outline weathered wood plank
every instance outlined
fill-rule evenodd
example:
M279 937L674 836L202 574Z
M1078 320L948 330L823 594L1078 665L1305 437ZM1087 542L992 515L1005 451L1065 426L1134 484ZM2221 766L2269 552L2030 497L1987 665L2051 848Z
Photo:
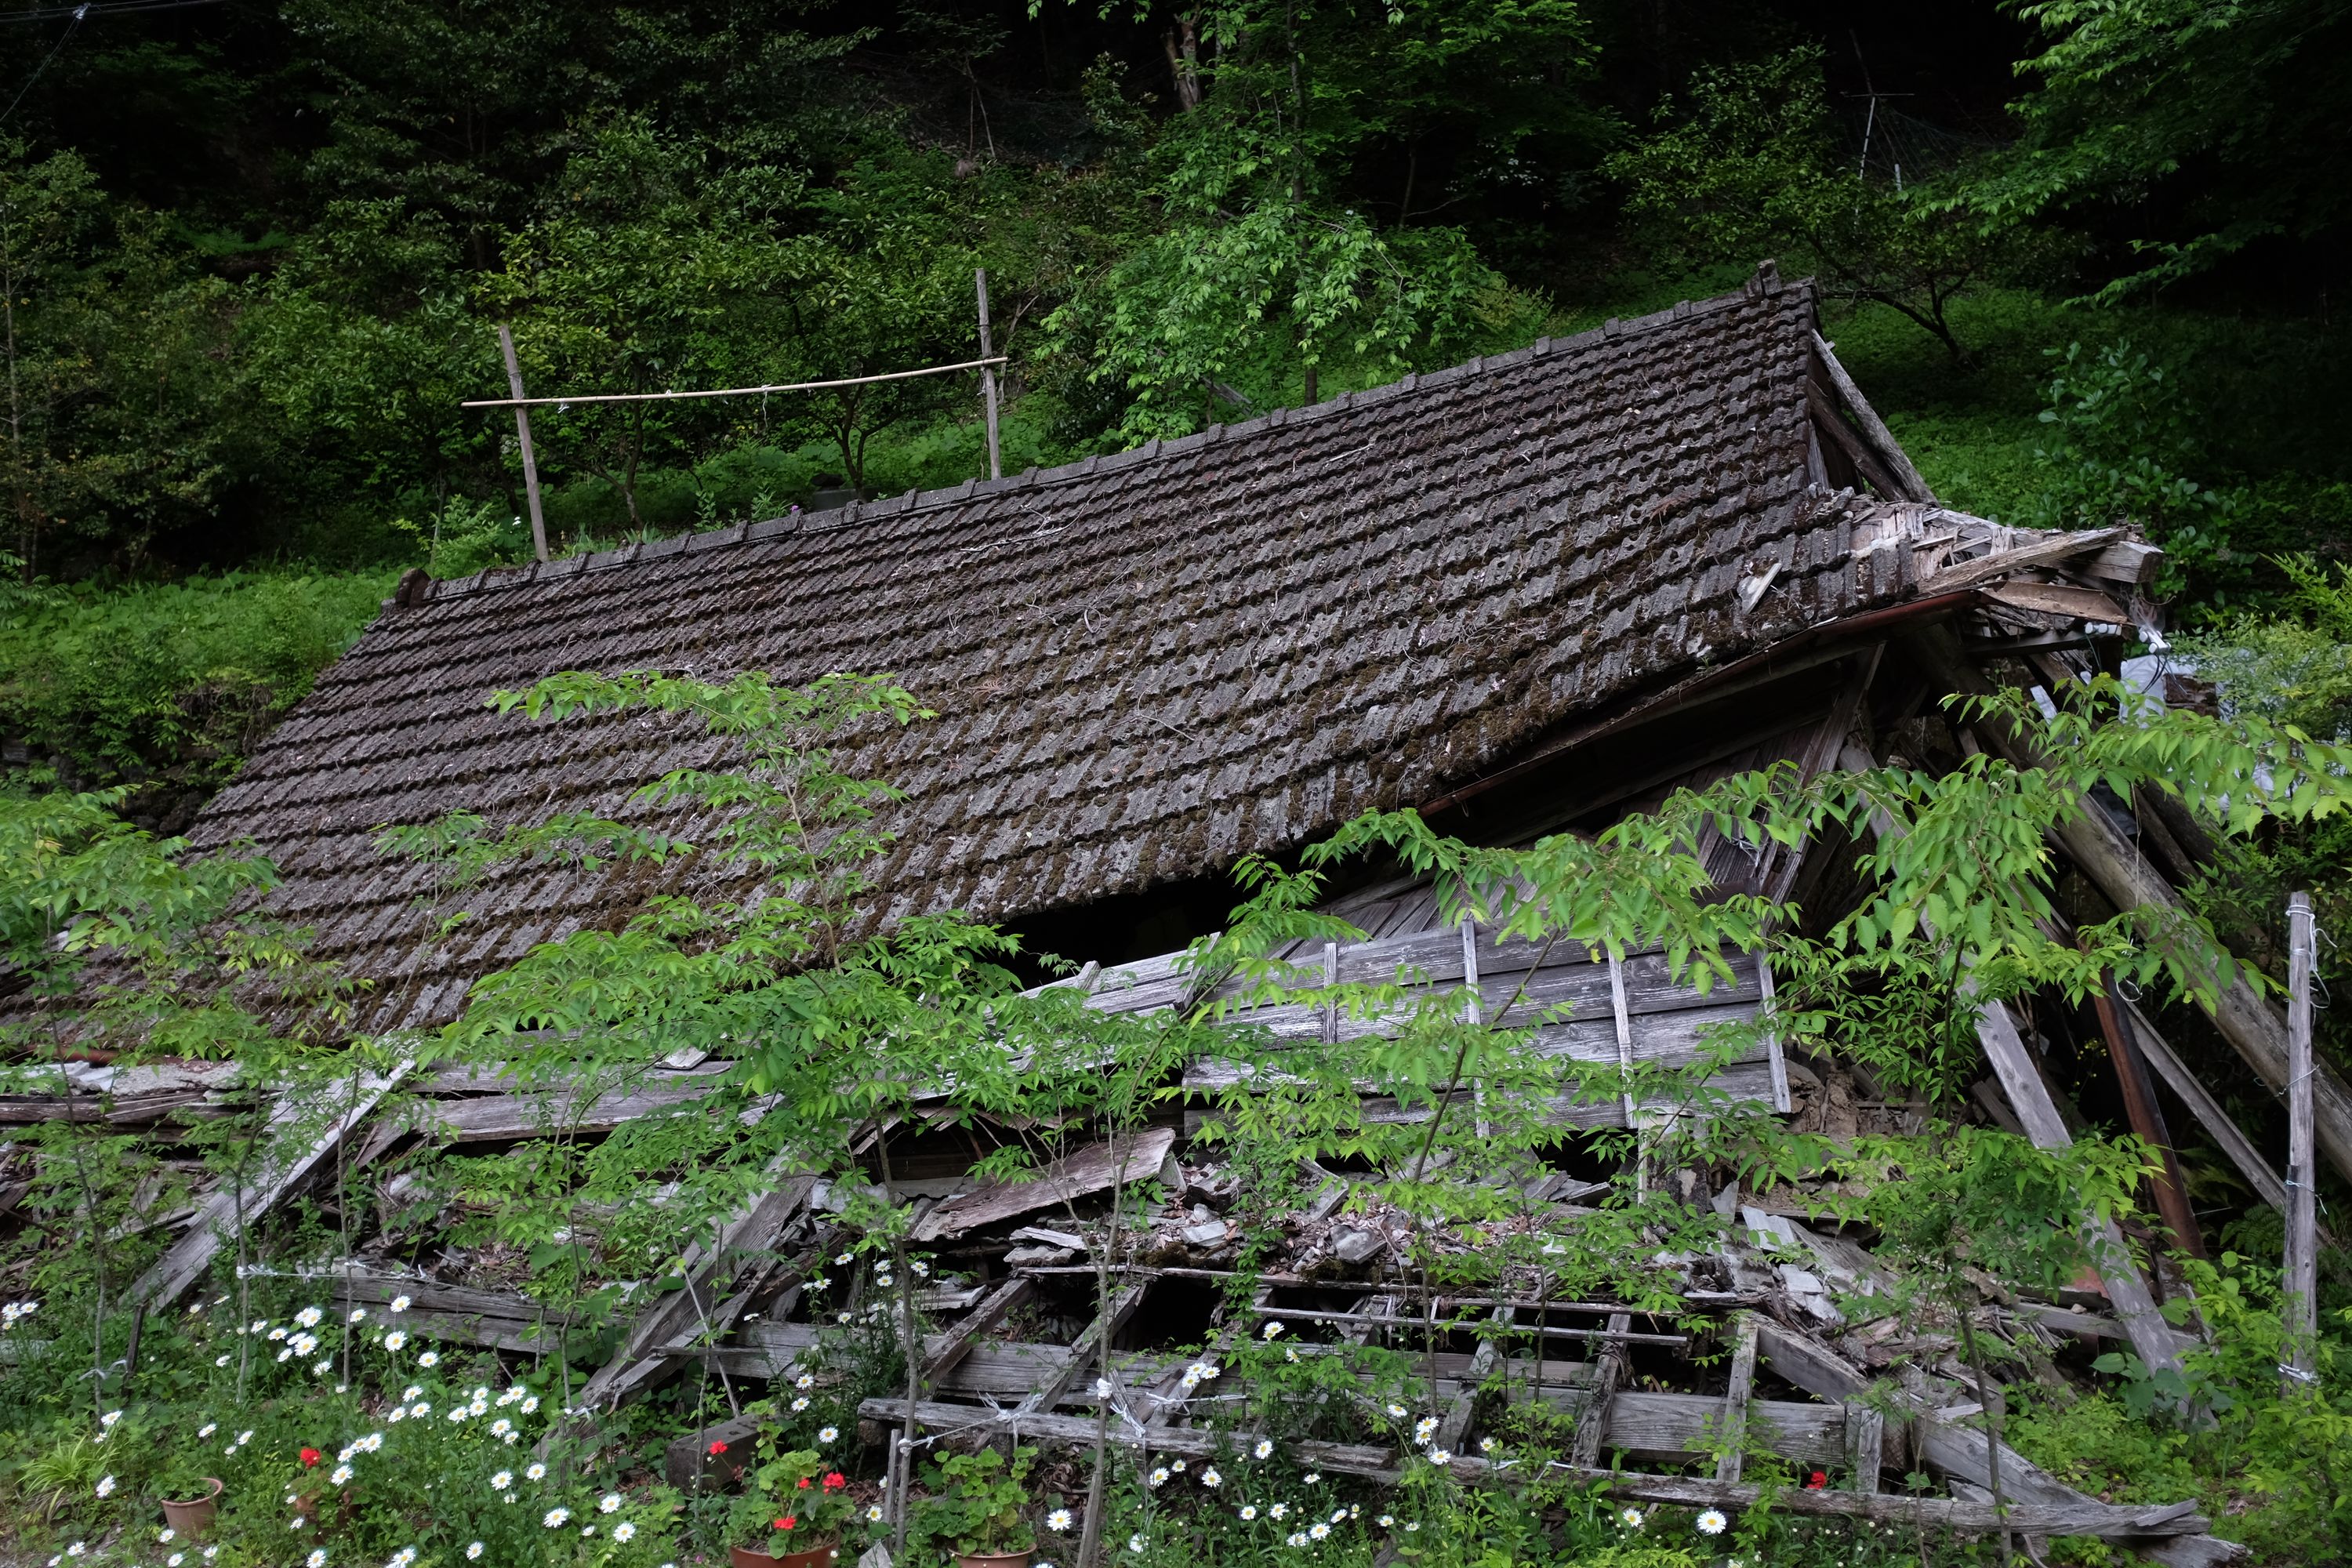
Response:
M323 1130L296 1147L290 1142L306 1115L306 1107L282 1100L263 1135L270 1139L251 1187L244 1193L240 1218L238 1193L225 1181L202 1205L189 1230L131 1287L131 1300L155 1309L172 1305L210 1266L222 1245L224 1226L232 1233L239 1224L249 1225L268 1212L286 1193L303 1183L335 1147L415 1066L404 1060L384 1076L363 1075L353 1089L345 1089L349 1079L331 1089L327 1102L342 1107Z
M1156 1176L1175 1144L1176 1132L1169 1128L1152 1128L1134 1137L1115 1163L1108 1142L1094 1144L1045 1167L1036 1176L1019 1182L992 1184L940 1203L913 1227L909 1239L919 1244L953 1237L1051 1205Z

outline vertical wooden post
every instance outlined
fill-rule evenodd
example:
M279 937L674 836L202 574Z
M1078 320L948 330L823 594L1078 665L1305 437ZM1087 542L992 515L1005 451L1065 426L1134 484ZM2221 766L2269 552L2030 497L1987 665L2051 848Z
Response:
M2312 1385L2315 1375L2316 1295L2315 1097L2311 988L2315 954L2314 916L2308 893L2292 893L2288 909L2289 963L2288 1061L2289 1136L2284 1280L2288 1361L2282 1370L2290 1384Z
M1002 478L997 384L992 365L982 364L982 374L989 460L989 478L994 479ZM975 269L978 306L979 343L982 359L993 357L985 269Z
M536 559L541 562L550 560L528 410L518 403L515 411L520 451L523 466L527 498ZM498 330L512 397L520 401L526 395L512 337L509 326L501 322Z

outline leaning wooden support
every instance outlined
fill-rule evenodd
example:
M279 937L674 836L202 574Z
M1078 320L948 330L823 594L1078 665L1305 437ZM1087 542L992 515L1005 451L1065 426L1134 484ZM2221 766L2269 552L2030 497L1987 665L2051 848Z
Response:
M290 1100L282 1102L263 1135L273 1140L256 1180L243 1191L241 1224L248 1227L268 1213L280 1198L304 1182L347 1133L358 1125L415 1066L404 1059L384 1075L362 1074L355 1089L345 1079L330 1089L327 1100L343 1107L324 1130L298 1149L279 1145L275 1140L293 1135L303 1116L303 1109ZM224 1241L234 1237L240 1223L239 1190L226 1182L202 1205L188 1232L134 1284L130 1293L132 1302L153 1309L171 1305L207 1271Z
M2177 892L2101 809L2082 811L2054 831L2061 847L2109 902L2120 910L2148 908L2187 915ZM2277 1008L2256 994L2232 968L2221 975L2218 998L2205 1010L2225 1039L2274 1091L2284 1093L2289 1084L2287 1028ZM2342 1174L2352 1179L2352 1088L2325 1062L2316 1063L2312 1082L2317 1144ZM1964 657L1948 627L1933 627L1914 637L1913 646L1926 668L1952 691L1972 695L1991 694L1994 683ZM2006 724L1988 723L1983 732L2014 766L2037 768L2045 762Z
M2166 1321L2114 1221L2091 1222L2084 1229L2093 1261L2117 1317L2145 1366L2179 1373L2183 1369L2172 1326ZM2074 1142L2004 1004L1995 1002L1981 1006L1978 1021L1978 1035L2011 1105L2031 1141L2042 1149L2065 1149Z
M2130 1530L2046 1530L2030 1510L2105 1505L2056 1479L2005 1444L1999 1447L1999 1461L2010 1529L2028 1534L2084 1533L2108 1535L2173 1568L2206 1568L2244 1556L2244 1547L2209 1536L2202 1520L2168 1542L2144 1542ZM1874 1378L1821 1341L1774 1323L1759 1322L1759 1356L1776 1376L1823 1400L1853 1401L1873 1389ZM1993 1445L1989 1434L1921 1412L1923 1418L1909 1422L1920 1442L1912 1462L1931 1472L1981 1487L1989 1482ZM1896 1393L1900 1404L1917 1407L1911 1394Z
M2291 1386L2315 1384L2317 1329L2316 1228L2313 1130L2315 1066L2311 990L2315 952L2313 910L2308 893L2295 892L2289 902L2289 1152L2284 1291L2286 1302L2287 1362L2280 1368Z
M784 1176L772 1189L748 1204L722 1227L713 1250L688 1256L682 1289L661 1297L637 1317L612 1359L590 1378L574 1400L577 1409L589 1410L610 1406L660 1381L677 1363L659 1352L673 1340L694 1331L722 1332L742 1310L742 1295L732 1292L721 1296L729 1272L745 1257L767 1251L806 1206L816 1180L813 1175Z

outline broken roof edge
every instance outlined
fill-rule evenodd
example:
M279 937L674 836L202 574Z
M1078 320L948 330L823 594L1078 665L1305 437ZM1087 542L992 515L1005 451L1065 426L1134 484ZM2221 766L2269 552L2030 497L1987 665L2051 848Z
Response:
M1769 261L1740 289L1702 300L1685 300L1659 311L1627 320L1611 317L1601 325L1563 339L1540 338L1526 347L1466 362L1293 408L1277 408L1234 425L1214 425L1181 437L1153 439L1138 447L994 479L971 479L954 486L850 503L833 512L770 519L512 567L494 567L460 578L425 581L422 596L409 607L386 599L383 608L413 607L677 555L799 535L843 531L877 515L898 517L994 496L1069 483L1239 437L1336 416L1359 406L1659 330L1795 289L1811 298L1812 280L1781 281ZM818 524L813 517L839 518Z

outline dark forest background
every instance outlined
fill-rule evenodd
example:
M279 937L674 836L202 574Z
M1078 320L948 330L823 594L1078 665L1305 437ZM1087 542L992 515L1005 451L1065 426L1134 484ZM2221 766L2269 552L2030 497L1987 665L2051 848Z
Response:
M0 9L0 737L9 766L143 786L142 819L173 826L368 618L402 568L454 575L530 553L511 416L458 405L506 389L495 324L509 322L533 393L636 391L848 376L974 357L973 268L986 267L1007 377L1007 472L1245 416L1735 286L1762 257L1823 279L1839 350L1948 500L2016 523L2083 525L2130 515L2167 543L2175 621L2221 630L2252 615L2317 634L2352 516L2344 316L2352 9L2344 0L1982 0L1889 8L1833 0L1252 0L1215 6L553 0L47 0ZM573 550L986 472L977 386L968 374L850 393L541 412L535 429L556 548Z

